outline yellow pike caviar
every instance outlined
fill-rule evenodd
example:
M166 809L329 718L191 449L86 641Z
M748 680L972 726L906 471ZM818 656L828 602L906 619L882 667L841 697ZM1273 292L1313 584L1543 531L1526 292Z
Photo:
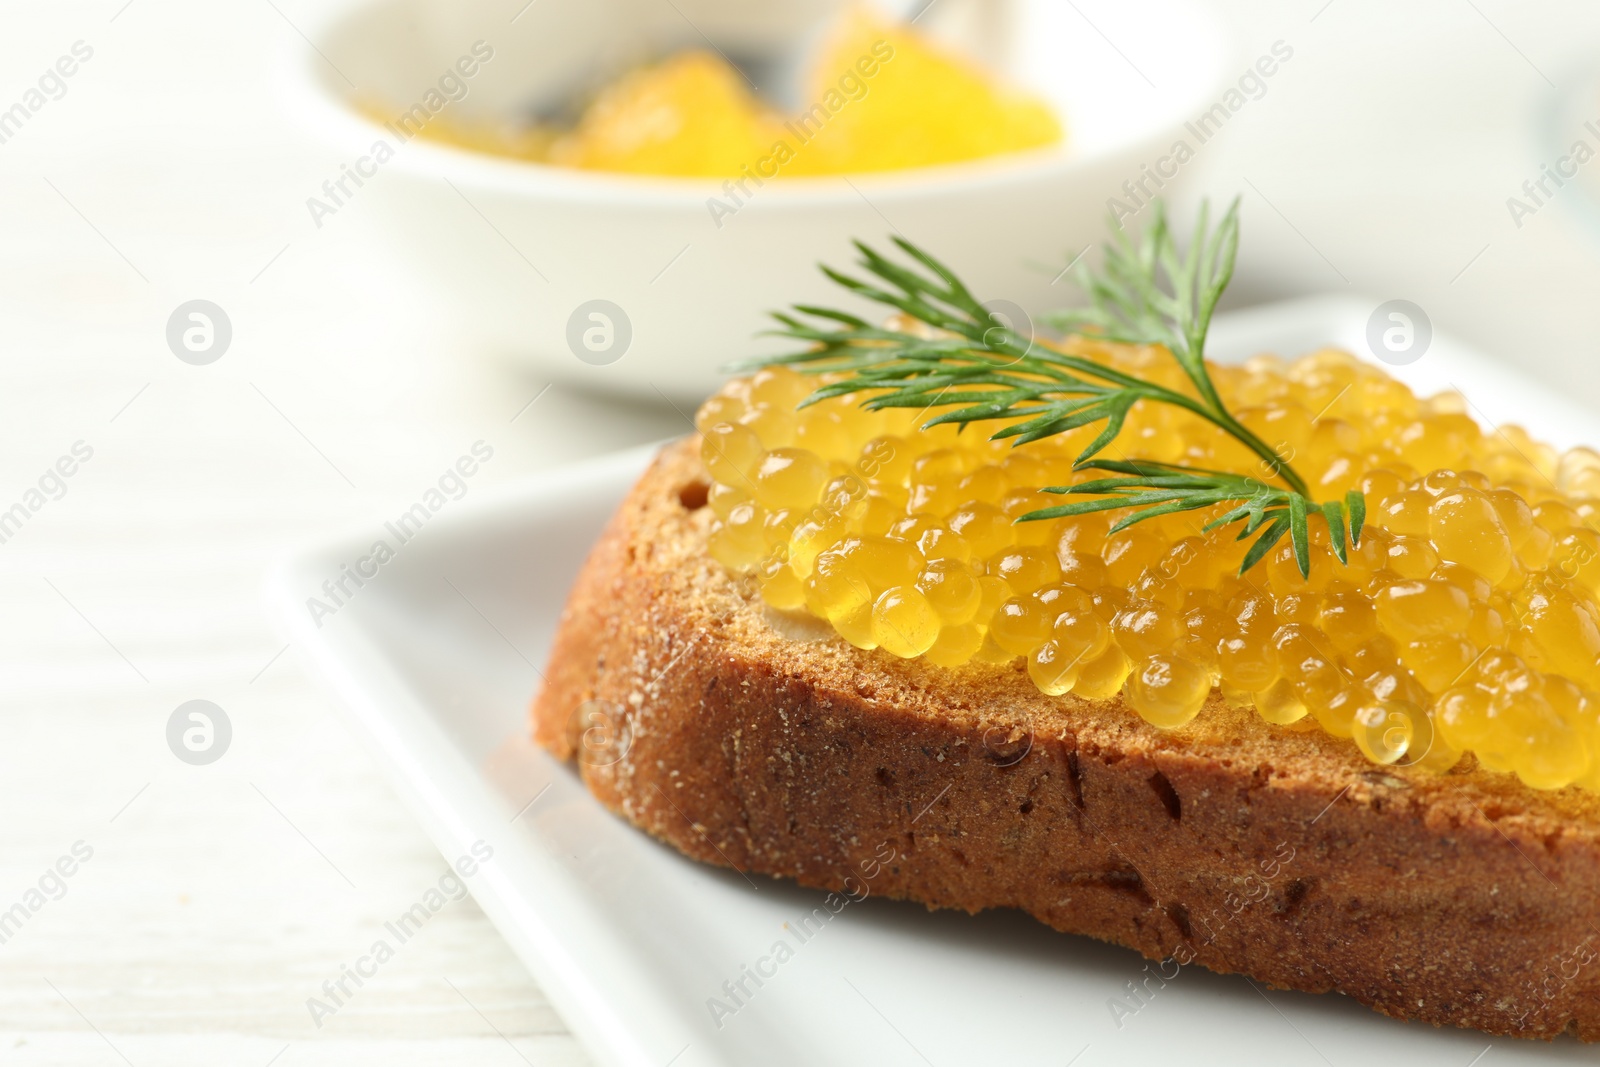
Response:
M1018 523L1019 515L1064 501L1039 490L1102 476L1073 470L1073 459L1101 428L1096 425L1016 447L986 437L995 427L917 429L928 414L907 409L866 412L851 395L795 410L816 385L836 379L775 368L728 382L697 414L714 518L709 552L734 574L751 576L773 608L811 612L856 646L945 666L1020 661L1042 693L1104 699L1116 696L1158 728L1178 728L1199 714L1211 691L1285 729L1322 729L1355 745L1374 763L1448 770L1470 751L1482 765L1544 790L1573 784L1600 791L1600 455L1583 448L1560 454L1513 426L1485 434L1451 393L1424 400L1374 366L1328 349L1289 363L1270 356L1210 370L1228 408L1301 470L1319 501L1359 488L1367 497L1367 526L1345 565L1332 556L1325 524L1312 522L1312 575L1301 577L1287 537L1257 567L1238 575L1245 545L1225 532L1202 534L1207 512L1163 516L1111 534L1118 512ZM1177 407L1139 403L1114 444L1122 455L1269 476L1236 440ZM1164 350L1072 339L1066 349L1178 390L1187 385Z
M545 125L513 126L461 117L452 108L422 125L420 136L470 149L566 167L634 174L713 177L733 180L730 210L769 179L888 171L964 161L1052 146L1064 140L1062 123L1043 99L1006 85L976 64L918 33L916 26L885 21L859 7L836 18L806 72L803 105L786 115L756 95L744 75L718 52L690 50L628 73L601 91L570 130ZM416 120L369 103L365 108L375 120L411 129Z

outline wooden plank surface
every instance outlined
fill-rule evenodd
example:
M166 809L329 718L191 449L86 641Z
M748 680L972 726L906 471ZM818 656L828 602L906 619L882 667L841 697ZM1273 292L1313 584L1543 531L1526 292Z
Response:
M288 547L405 507L479 438L496 446L468 495L546 467L687 430L676 412L624 407L554 388L523 410L549 379L466 351L448 323L448 304L398 264L359 207L316 230L303 205L337 160L290 126L272 97L270 66L298 38L268 4L226 12L207 4L117 1L14 12L24 31L0 39L0 69L29 76L80 37L97 50L63 96L0 149L0 366L0 511L11 506L78 440L94 453L0 549L0 811L0 913L19 903L78 841L93 855L0 935L0 1058L15 1064L535 1064L565 1067L588 1062L534 982L470 898L450 903L319 1027L306 1006L443 872L445 866L268 618L259 592L266 568ZM199 296L223 306L235 329L230 351L208 367L183 364L167 348L163 330L174 306ZM188 766L169 750L164 731L175 707L194 698L216 702L234 727L230 750L211 766Z

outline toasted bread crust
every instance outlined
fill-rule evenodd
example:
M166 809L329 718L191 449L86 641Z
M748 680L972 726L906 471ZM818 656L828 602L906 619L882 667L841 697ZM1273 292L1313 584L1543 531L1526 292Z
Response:
M836 891L859 887L943 909L1021 908L1055 929L1115 942L1154 958L1244 974L1275 987L1345 993L1389 1015L1518 1036L1600 1038L1600 798L1575 788L1543 794L1471 765L1445 776L1371 766L1351 744L1318 732L1273 727L1214 698L1188 728L1159 732L1120 704L1041 695L1018 666L969 665L952 671L853 648L827 630L778 616L705 554L704 476L692 440L667 447L623 504L578 575L532 713L535 739L564 760L579 756L585 782L606 807L694 858ZM602 707L620 732L583 734Z

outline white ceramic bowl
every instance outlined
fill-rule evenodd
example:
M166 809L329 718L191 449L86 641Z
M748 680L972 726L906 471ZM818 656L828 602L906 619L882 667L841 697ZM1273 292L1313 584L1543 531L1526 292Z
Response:
M1215 104L1233 67L1230 47L1210 11L1194 0L1017 0L1009 76L1054 102L1070 130L1065 148L913 171L839 178L786 179L755 189L734 214L714 219L707 200L726 196L719 181L614 175L541 166L398 136L351 105L360 96L397 113L425 96L479 42L494 52L464 83L465 96L446 105L462 117L523 113L548 106L644 55L711 40L738 54L803 34L835 0L789 0L769 5L759 25L726 0L457 0L387 0L340 13L309 32L314 46L295 52L285 80L293 107L370 175L337 211L361 199L397 245L454 306L468 348L527 361L551 378L610 391L693 400L715 387L727 362L774 349L765 312L800 301L842 304L842 293L819 275L815 264L850 265L852 237L881 244L898 232L954 265L984 299L1010 301L1032 314L1061 305L1069 293L1061 268L1104 235L1108 199L1184 136L1183 123ZM574 312L597 299L622 309L631 338L621 355L621 322L609 351L574 353L568 324L601 328L588 341L603 346L605 324ZM380 141L394 158L377 162Z

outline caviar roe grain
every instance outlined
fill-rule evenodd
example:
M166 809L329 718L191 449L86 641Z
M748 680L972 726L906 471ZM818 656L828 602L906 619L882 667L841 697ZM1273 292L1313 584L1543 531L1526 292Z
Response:
M1287 540L1241 577L1242 546L1227 536L1200 533L1208 513L1164 516L1112 534L1107 514L1018 524L1018 516L1062 499L1038 490L1096 477L1071 466L1099 425L1054 436L1017 448L948 426L919 431L917 411L864 411L854 395L795 410L820 379L776 368L730 382L697 413L714 519L708 550L727 570L755 581L767 605L817 615L855 646L941 666L1019 661L1042 693L1102 700L1117 697L1158 728L1178 728L1200 714L1212 691L1284 729L1321 729L1358 747L1372 762L1446 771L1470 751L1481 764L1541 789L1600 784L1600 455L1585 448L1559 455L1515 427L1485 436L1450 395L1421 400L1382 370L1325 350L1291 363L1266 357L1210 370L1227 404L1264 439L1292 455L1320 498L1360 488L1369 503L1367 532L1342 566L1326 548L1327 529L1313 522L1313 575L1301 578ZM1118 440L1128 454L1258 475L1256 460L1220 431L1171 405L1135 405ZM1180 388L1167 357L1156 350L1074 339L1071 351Z

